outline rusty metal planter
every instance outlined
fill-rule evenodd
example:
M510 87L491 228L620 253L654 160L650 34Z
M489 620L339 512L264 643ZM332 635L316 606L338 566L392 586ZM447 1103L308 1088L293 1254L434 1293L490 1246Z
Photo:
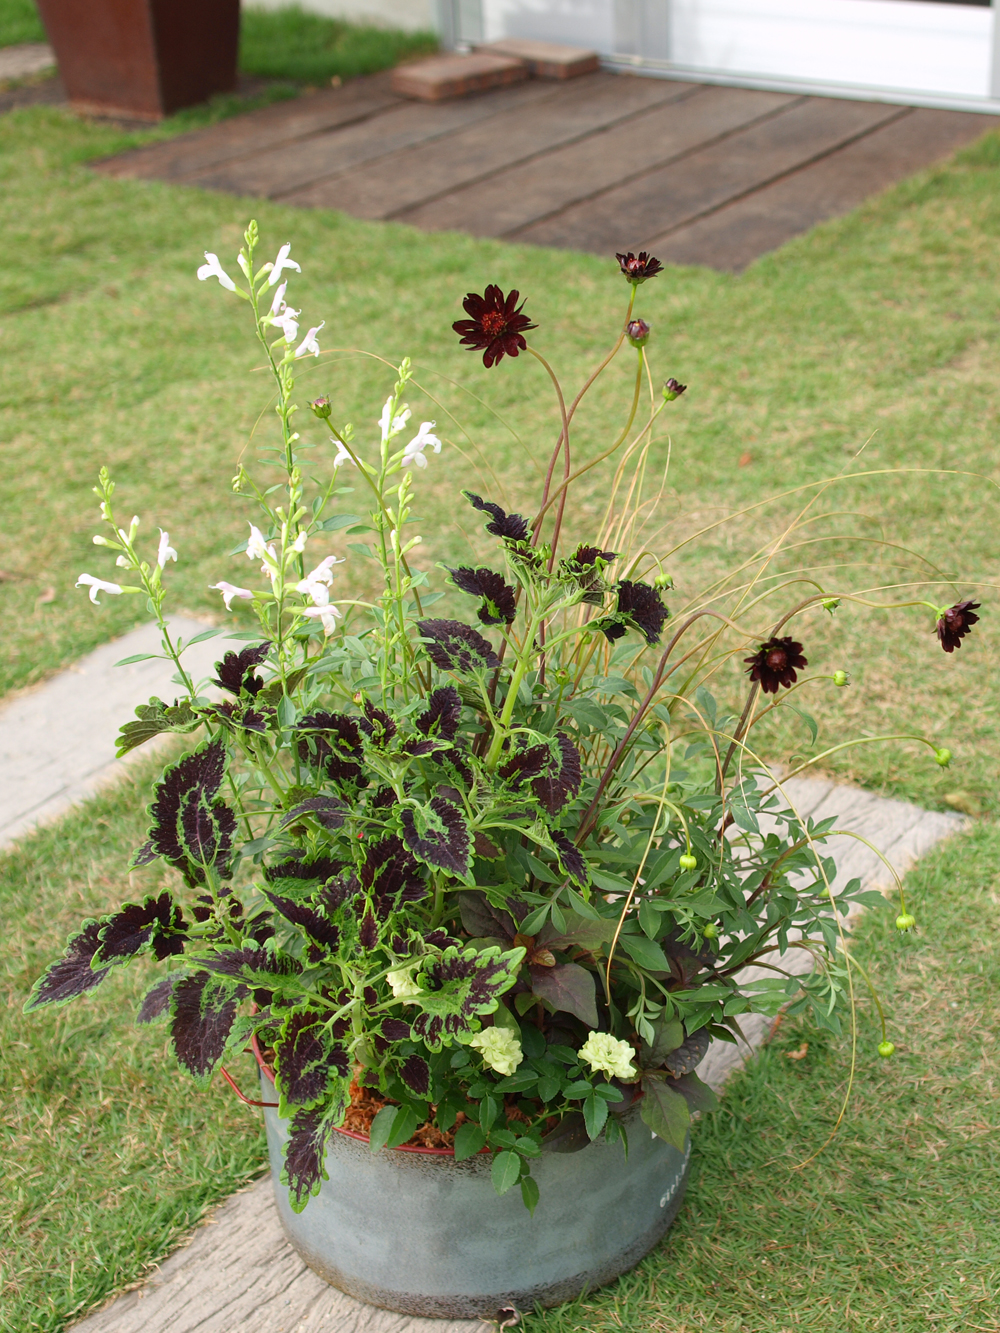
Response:
M662 1238L680 1207L689 1173L690 1146L682 1153L651 1135L633 1107L623 1118L630 1145L627 1160L621 1145L609 1146L601 1139L574 1153L546 1153L532 1165L542 1198L531 1218L516 1188L499 1198L491 1186L489 1153L457 1163L447 1150L385 1150L372 1156L366 1140L342 1131L334 1135L325 1161L329 1178L300 1214L293 1213L279 1178L287 1127L275 1110L272 1075L265 1068L261 1075L268 1142L279 1215L288 1238L308 1265L328 1282L360 1300L401 1313L430 1317L471 1318L494 1315L498 1308L511 1304L522 1310L554 1305L608 1282L635 1265Z
M40 13L58 61L59 69L71 105L79 111L155 121L180 109L236 87L239 26L239 0L37 0Z

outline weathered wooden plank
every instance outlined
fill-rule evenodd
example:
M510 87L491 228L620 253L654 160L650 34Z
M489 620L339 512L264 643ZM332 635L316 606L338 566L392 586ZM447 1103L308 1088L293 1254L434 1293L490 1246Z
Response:
M784 107L774 115L676 161L568 209L554 217L520 230L518 238L532 243L604 252L610 249L635 248L643 237L661 235L816 159L902 113L897 106L821 98L802 98Z
M226 161L347 125L400 104L403 99L391 92L387 74L353 80L341 88L326 90L269 106L178 137L170 141L136 149L90 165L110 176L171 180L180 180Z
M403 100L374 117L291 143L280 143L269 149L184 177L189 183L229 192L279 198L332 175L396 151L440 138L514 107L541 103L560 94L560 87L532 81L509 88L490 91L462 101L421 104Z
M399 215L399 219L428 230L454 229L487 236L517 237L520 229L677 157L795 101L790 95L680 83L667 85L679 90L676 97L607 129Z
M631 118L646 109L680 97L687 89L686 85L597 73L563 85L542 84L551 91L541 108L536 104L507 107L491 118L453 132L446 139L411 147L284 197L288 203L342 208L356 216L372 218L408 217L405 210L458 188L469 182L495 177L513 164Z
M933 163L1000 124L1000 118L970 113L915 109L813 163L693 223L647 242L665 262L706 265L721 270L740 271L754 260L824 220L844 214L878 191Z

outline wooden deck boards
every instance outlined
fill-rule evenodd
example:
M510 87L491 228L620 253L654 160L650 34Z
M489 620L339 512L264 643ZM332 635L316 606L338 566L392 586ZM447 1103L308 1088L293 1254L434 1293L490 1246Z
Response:
M453 102L422 105L393 94L386 74L361 79L95 164L109 175L171 181L309 207L337 208L361 218L398 220L426 230L454 230L542 245L604 253L652 246L663 260L735 271L826 218L845 213L874 192L928 165L1000 123L999 117L693 84L598 72L565 83L529 82Z

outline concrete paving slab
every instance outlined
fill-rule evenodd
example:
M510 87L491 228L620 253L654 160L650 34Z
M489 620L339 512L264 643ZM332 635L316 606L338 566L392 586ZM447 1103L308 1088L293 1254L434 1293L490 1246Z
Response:
M45 43L25 43L6 47L0 49L0 81L30 77L57 65L53 48Z
M159 630L151 623L95 650L70 668L37 687L21 693L0 708L0 847L7 845L37 825L56 818L76 802L86 798L121 771L115 756L115 739L121 723L134 720L133 709L155 695L171 703L180 690L172 681L175 666L161 657L121 667L113 665L125 657L160 652ZM184 653L185 664L197 681L211 675L215 663L232 644L222 635L194 645ZM172 633L186 641L213 627L209 623L179 616L170 622ZM148 744L131 753L133 760L151 752Z

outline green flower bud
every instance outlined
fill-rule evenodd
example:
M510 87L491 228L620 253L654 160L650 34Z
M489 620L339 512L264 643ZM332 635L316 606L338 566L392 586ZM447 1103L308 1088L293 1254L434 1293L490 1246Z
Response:
M680 383L672 377L666 381L663 390L663 395L665 402L673 401L680 397L686 391L687 386Z
M330 418L332 410L330 399L326 394L310 402L310 406L315 416L321 420L326 420Z
M719 933L718 928L715 923L710 922L703 928L702 935L707 940L712 940L717 938Z
M836 687L843 687L849 684L849 677L847 672L843 670L838 670L833 673L832 679Z
M880 1057L885 1058L889 1058L894 1054L895 1050L894 1044L888 1040L880 1042L877 1049Z
M840 607L840 598L833 597L835 598L827 598L822 600L821 605L823 609L832 614Z
M952 756L951 751L946 748L940 748L935 751L935 761L942 767L947 767L950 763Z
M658 589L671 589L675 586L673 576L665 573L656 576L654 580L654 586Z
M914 916L908 912L904 912L897 916L895 923L897 930L901 932L906 932L913 928L916 924Z
M679 863L681 869L687 871L695 870L698 865L697 858L692 854L686 853L681 855Z

